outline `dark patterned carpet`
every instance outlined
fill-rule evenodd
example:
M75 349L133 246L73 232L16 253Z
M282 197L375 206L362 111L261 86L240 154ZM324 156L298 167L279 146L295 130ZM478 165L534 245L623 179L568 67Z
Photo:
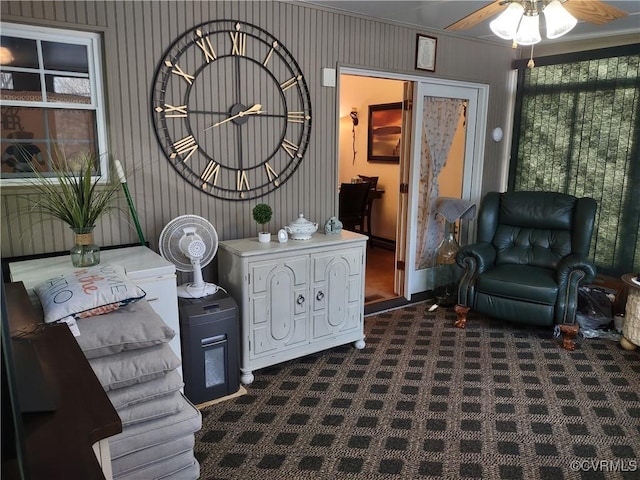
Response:
M246 395L203 409L203 429L196 434L196 455L201 465L201 479L367 479L382 478L501 479L640 478L640 349L629 353L611 340L585 339L574 353L560 349L549 329L519 327L471 315L466 330L453 328L455 314L441 309L431 314L424 303L365 318L366 349L359 351L347 345L255 372L256 379Z

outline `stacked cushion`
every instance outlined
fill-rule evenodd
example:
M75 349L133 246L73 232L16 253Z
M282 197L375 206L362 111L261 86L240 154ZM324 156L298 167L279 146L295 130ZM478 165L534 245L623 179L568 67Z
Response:
M180 365L180 360L168 344L175 334L152 309L144 299L133 304L120 307L117 311L77 321L79 332L78 342L90 357L89 362L120 417L124 429L121 433L109 439L114 480L143 479L198 478L199 466L193 454L194 433L200 429L201 419L199 411L186 400L180 391L184 384L176 370ZM163 428L167 425L174 425L171 429ZM182 424L182 428L177 428L175 423Z
M114 479L142 479L199 478L199 465L193 454L194 433L201 428L200 412L180 393L184 383L177 370L181 362L168 344L175 334L143 298L144 292L129 282L121 266L102 265L88 269L77 270L65 276L48 280L36 288L47 321L68 321L71 317L77 324L76 339L121 419L123 432L109 439Z

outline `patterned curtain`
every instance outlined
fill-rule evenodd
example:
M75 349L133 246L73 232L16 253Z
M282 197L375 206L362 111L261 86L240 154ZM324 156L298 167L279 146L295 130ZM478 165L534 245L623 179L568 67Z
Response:
M421 161L419 187L418 224L416 262L415 268L420 269L433 266L433 259L442 231L440 223L435 216L436 201L439 192L438 177L447 159L457 127L460 116L463 111L465 100L461 99L436 97L424 97L423 108L423 123L421 149Z

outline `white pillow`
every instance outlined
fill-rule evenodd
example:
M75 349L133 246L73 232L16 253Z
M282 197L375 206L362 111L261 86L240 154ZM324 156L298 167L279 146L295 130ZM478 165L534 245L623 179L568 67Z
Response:
M77 269L69 273L49 279L36 286L34 290L38 296L42 305L44 313L44 319L46 323L57 322L70 316L74 318L84 318L109 312L145 297L146 293L130 281L125 274L125 270L121 265L101 264L92 267Z

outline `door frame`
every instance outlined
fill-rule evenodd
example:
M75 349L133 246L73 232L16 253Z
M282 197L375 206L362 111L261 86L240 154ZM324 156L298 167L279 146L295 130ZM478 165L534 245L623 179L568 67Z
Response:
M476 90L478 102L475 119L473 156L468 180L465 167L465 178L463 184L463 198L473 201L478 204L481 195L485 140L488 110L489 85L477 83L384 71L345 65L338 65L336 76L338 80L335 100L336 104L336 115L339 115L340 89L340 84L339 80L341 75L354 75L384 79L396 80L414 83L414 98L413 107L415 112L417 95L421 84L436 86L445 86L467 88ZM410 283L408 262L415 257L415 252L411 252L410 248L415 246L415 228L412 224L410 214L413 210L417 211L417 189L413 185L409 185L408 209L405 213L398 211L398 218L406 218L406 224L409 230L406 235L405 262L405 273L404 291L396 293L410 300L411 295L418 292ZM413 173L419 161L421 135L418 135L422 121L414 113L412 120L413 141L412 141L410 158L402 157L400 161L409 172ZM469 227L464 239L472 238L475 231L475 223L469 221ZM339 139L339 118L336 118L336 138ZM335 159L339 159L339 145L336 141ZM334 183L338 182L338 169L336 164ZM471 124L469 118L467 128L471 130ZM410 178L415 179L419 178L410 174ZM418 144L416 153L416 137Z

